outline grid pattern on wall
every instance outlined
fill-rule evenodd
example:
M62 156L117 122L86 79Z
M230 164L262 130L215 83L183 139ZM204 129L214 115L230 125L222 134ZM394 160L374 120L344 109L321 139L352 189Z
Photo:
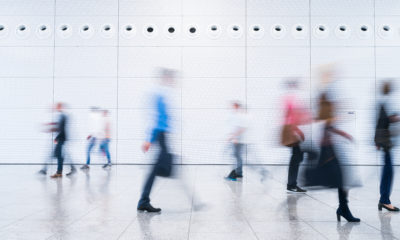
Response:
M333 63L338 71L335 86L337 97L344 103L339 109L342 117L339 125L355 136L356 143L346 148L352 163L375 164L380 162L372 142L377 92L383 78L399 78L400 71L396 64L400 54L400 3L394 0L295 0L171 0L167 1L157 0L42 0L38 1L20 0L1 0L0 6L0 105L2 116L0 123L0 163L41 163L51 152L51 135L41 132L43 123L51 120L50 104L60 101L68 103L71 120L70 128L69 157L80 164L85 160L88 107L97 106L111 110L113 135L111 145L112 158L118 163L148 163L150 159L140 152L140 145L145 137L146 115L146 92L157 77L155 69L160 66L178 70L180 74L173 113L176 120L172 139L173 151L182 156L179 161L183 163L233 163L226 140L226 117L229 113L229 102L234 99L245 103L252 117L247 158L247 163L288 163L289 150L278 145L277 137L282 116L281 97L283 92L282 81L288 77L300 77L302 84L302 95L307 105L314 111L318 90L318 66ZM315 124L304 128L317 140L320 126ZM101 161L97 155L95 162Z

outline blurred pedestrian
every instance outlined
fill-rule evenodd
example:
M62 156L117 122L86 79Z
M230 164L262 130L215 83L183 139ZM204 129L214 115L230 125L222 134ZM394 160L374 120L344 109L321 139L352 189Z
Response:
M110 132L110 121L108 115L108 110L101 110L93 106L89 115L89 124L90 132L87 138L88 142L87 149L87 157L86 164L81 167L82 170L88 170L91 162L91 153L94 147L99 143L99 148L102 153L107 159L107 163L103 165L104 169L108 168L112 166L111 162L111 158L109 150L109 143L111 139Z
M57 103L55 107L56 113L57 111L58 117L57 115L58 120L57 122L49 123L52 127L49 131L54 132L57 134L54 140L55 145L54 152L54 157L57 158L57 169L56 173L51 176L51 178L58 178L62 177L63 168L64 160L64 146L67 140L67 129L68 117L64 110L64 104L62 103ZM73 174L77 171L71 162L71 172L67 173L68 176Z
M299 90L299 83L297 79L288 79L286 83L288 92L284 98L284 108L285 110L284 121L281 134L281 144L291 148L292 152L289 165L288 174L287 191L293 193L304 193L307 191L299 187L297 181L300 163L303 161L304 153L300 146L301 142L305 141L305 136L303 132L298 126L308 123L312 121L311 115L301 103L296 95Z
M108 110L103 110L102 113L102 122L101 120L102 126L101 139L100 148L103 154L106 158L107 159L107 163L103 165L103 167L104 169L109 168L112 166L111 162L111 158L109 148L109 144L111 140L111 125L109 117L109 113Z
M382 150L384 153L384 163L380 185L380 199L378 205L378 209L381 211L383 207L389 211L400 211L399 209L391 204L390 198L393 179L393 167L392 163L391 150L393 146L391 139L392 135L390 130L390 126L395 122L400 121L399 116L392 111L389 96L392 90L391 83L388 81L383 84L382 93L383 96L379 105L379 114L377 122L374 140L375 140L375 144L378 150Z
M243 152L246 148L245 140L245 136L248 126L248 120L246 115L246 111L239 102L233 102L232 105L233 112L232 113L229 120L229 124L231 125L231 130L230 135L228 141L232 144L233 154L235 158L236 162L236 168L231 171L227 177L230 180L235 181L239 178L243 178L243 157L242 159Z
M306 171L306 186L321 186L329 188L337 188L338 192L339 206L336 212L338 222L342 216L349 222L360 222L360 219L353 216L348 205L348 184L345 180L339 159L336 153L336 149L333 138L334 134L344 137L351 141L353 137L347 133L336 128L334 124L336 120L335 113L335 106L333 101L329 99L328 94L324 92L320 95L319 102L318 120L323 121L324 123L322 137L320 144L320 154L317 166L311 168Z
M156 176L168 177L172 175L172 171L173 157L169 150L168 137L168 133L170 130L170 105L170 92L175 82L175 71L167 69L163 69L161 72L160 86L156 90L152 97L152 106L155 110L154 122L148 140L143 143L142 150L146 153L153 144L159 144L159 152L155 164L145 182L143 189L137 208L139 211L156 212L160 212L162 209L153 207L150 202L150 193Z
M87 137L88 143L87 147L86 160L86 164L81 167L82 170L86 170L90 168L89 167L91 160L91 153L93 148L95 147L101 133L101 115L100 110L96 107L92 107L89 114L89 126L88 124L89 130L89 134Z

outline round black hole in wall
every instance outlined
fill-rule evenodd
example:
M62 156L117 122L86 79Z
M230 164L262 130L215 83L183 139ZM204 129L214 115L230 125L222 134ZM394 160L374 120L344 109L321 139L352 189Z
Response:
M196 28L195 27L191 27L189 30L190 33L195 33L196 32Z
M280 32L282 29L280 26L277 26L273 29L276 29L274 30Z
M390 31L390 27L388 26L383 26L383 30L386 31Z
M260 31L260 27L258 26L254 26L253 29L253 31L257 32Z
M23 25L22 24L19 28L20 31L25 31L26 29L27 28Z
M133 30L132 26L126 26L125 30L126 28L126 31L132 31Z
M363 32L368 31L368 27L366 26L361 26L361 31L365 31Z
M296 29L296 31L302 31L303 29L301 26L297 26Z
M111 27L109 25L105 25L107 26L104 26L104 30L107 31L111 30Z
M84 31L88 31L89 30L89 26L85 25L87 26L83 26L82 30Z
M238 26L234 26L232 27L233 31L239 31L239 27Z
M0 25L0 31L3 31L5 28L3 25Z
M346 31L346 27L345 26L341 26L339 27L340 31Z
M325 31L325 27L321 25L320 27L319 25L319 29L318 27L319 31Z
M216 31L218 29L217 26L213 25L212 27L211 25L211 30L214 31Z
M62 31L64 31L68 30L68 27L65 25L64 24L61 28Z
M169 33L174 33L175 32L175 28L173 27L169 27L168 30Z
M48 28L44 25L40 27L41 32L42 31L46 31L47 29Z
M152 27L148 27L147 30L148 33L152 33L154 30L154 28Z

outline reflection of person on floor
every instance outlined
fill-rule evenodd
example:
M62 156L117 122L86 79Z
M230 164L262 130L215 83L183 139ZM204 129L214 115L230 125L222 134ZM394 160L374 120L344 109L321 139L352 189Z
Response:
M163 69L161 75L161 83L154 95L152 99L153 108L155 109L155 123L151 130L150 138L143 144L142 148L144 152L148 151L152 144L158 143L160 150L154 166L147 178L139 201L137 209L141 211L154 212L160 212L161 208L154 208L150 203L150 193L156 176L162 176L167 177L171 175L172 167L172 155L169 151L168 144L168 133L170 129L169 98L168 94L174 85L175 79L175 73L173 70Z
M345 240L352 239L351 234L353 227L359 225L359 223L352 223L348 222L342 225L340 222L337 222L337 226L336 229L339 236L339 240Z
M236 160L236 168L230 172L230 173L226 178L235 181L239 178L243 178L243 172L242 168L243 164L242 151L246 148L245 141L245 134L247 130L248 126L248 122L245 110L239 102L233 102L232 105L233 111L230 118L230 124L232 128L228 141L232 143L233 154Z
M52 132L58 133L54 140L55 146L54 153L54 157L57 158L57 172L53 175L50 177L54 178L58 178L62 177L63 166L64 162L64 153L63 151L65 143L67 140L67 128L68 118L64 110L64 105L61 103L57 103L55 107L56 112L57 110L58 116L58 121L50 124L53 127L49 130ZM67 173L68 176L71 175L76 172L75 167L74 167L71 162L71 172Z
M396 213L389 212L378 212L380 223L380 228L383 240L395 239L391 223L391 216Z
M390 111L391 106L389 102L389 95L391 91L391 85L389 82L385 82L382 89L383 98L380 104L379 114L377 123L376 128L375 139L375 143L378 150L382 150L384 153L384 166L383 168L380 186L380 199L378 205L378 209L382 210L383 207L389 211L400 211L400 209L396 207L391 204L390 197L393 179L393 170L391 154L391 149L393 146L391 139L390 125L396 122L400 121L399 117Z
M307 195L303 194L288 194L287 197L286 201L287 205L288 215L290 221L294 221L297 222L299 218L298 216L297 209L297 203L299 199Z

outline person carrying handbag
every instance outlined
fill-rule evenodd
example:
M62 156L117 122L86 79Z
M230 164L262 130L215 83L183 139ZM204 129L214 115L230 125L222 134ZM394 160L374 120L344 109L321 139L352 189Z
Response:
M300 105L295 94L295 91L298 90L298 79L291 79L287 81L287 87L292 92L285 96L284 103L285 114L284 123L282 127L281 134L281 145L291 148L292 152L289 165L288 174L287 191L291 193L304 193L307 191L297 186L297 179L299 170L299 166L303 159L304 153L299 144L305 140L304 133L300 130L298 126L304 124L311 122L311 116L305 108Z
M150 172L145 182L141 196L136 210L151 212L160 212L162 209L153 207L150 203L150 193L156 176L168 177L172 175L172 171L173 159L168 147L168 133L170 129L170 113L169 115L170 108L168 105L168 93L174 85L175 79L175 71L167 69L163 69L161 73L161 84L155 93L152 100L153 106L155 110L154 126L152 127L149 139L143 143L142 148L143 152L147 152L153 144L158 144L160 149L154 166Z

